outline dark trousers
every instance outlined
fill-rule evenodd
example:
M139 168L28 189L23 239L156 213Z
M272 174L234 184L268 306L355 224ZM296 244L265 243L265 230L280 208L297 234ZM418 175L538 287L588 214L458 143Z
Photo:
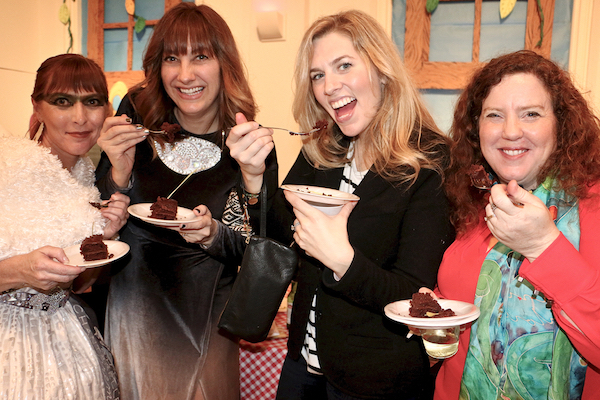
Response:
M362 399L344 393L332 386L323 375L318 375L308 372L306 362L302 356L296 361L288 356L285 360L283 365L276 397L277 400L359 400Z

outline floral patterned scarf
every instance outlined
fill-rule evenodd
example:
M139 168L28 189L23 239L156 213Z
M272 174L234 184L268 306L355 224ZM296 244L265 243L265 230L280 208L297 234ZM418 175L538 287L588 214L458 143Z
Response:
M469 347L461 384L460 399L490 400L494 399L511 400L536 400L541 399L568 400L581 398L585 376L586 366L554 319L543 295L536 292L531 284L518 275L519 268L524 259L522 255L498 242L489 252L481 268L474 301L481 311L480 317L472 326ZM548 179L532 193L545 202L555 219L556 226L575 248L579 248L580 232L578 202L567 200L564 192L552 191L553 179Z

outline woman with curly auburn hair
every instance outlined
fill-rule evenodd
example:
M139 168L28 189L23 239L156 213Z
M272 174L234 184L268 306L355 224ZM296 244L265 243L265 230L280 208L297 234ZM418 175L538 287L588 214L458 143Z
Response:
M474 303L480 308L481 316L461 333L458 353L443 362L436 381L435 399L584 399L596 398L600 384L600 326L595 316L600 315L600 251L598 229L600 222L600 123L565 71L549 60L531 51L519 51L495 58L478 70L458 100L452 127L451 165L447 173L446 190L454 206L452 217L459 236L446 252L439 272L436 294L440 297ZM470 178L488 181L491 189L475 188Z
M112 269L107 308L106 338L115 356L122 394L126 399L197 399L212 400L239 399L239 355L237 339L217 329L217 322L226 302L246 245L244 234L252 229L242 213L240 168L225 146L225 138L239 112L254 118L256 107L232 33L223 18L208 6L184 2L170 9L156 25L143 60L145 80L131 89L119 106L117 122L103 130L99 143L104 152L97 171L99 186L103 192L118 188L130 196L133 204L148 204L177 190L173 197L181 207L193 210L193 215L170 230L132 217L120 237L131 246L131 258ZM277 164L270 157L265 179L274 193L277 183Z
M387 321L382 309L389 303L410 297L422 284L433 287L443 252L455 237L448 216L448 203L443 191L443 171L448 155L447 137L440 133L414 87L390 38L373 18L360 11L351 10L317 19L304 35L296 61L294 115L302 130L327 125L319 132L303 137L303 149L283 183L323 187L355 194L360 200L345 205L337 215L327 215L289 190L275 197L268 233L278 232L278 238L287 244L293 239L299 248L300 259L287 354L282 371L277 395L277 399L427 399L432 389L429 374L429 362L419 338L406 339L407 327ZM263 138L256 122L246 122L235 127L228 140L233 154L256 151L254 134Z
M479 121L484 100L492 89L505 76L518 73L529 73L535 75L544 85L550 96L554 112L558 120L556 131L556 147L538 172L538 181L549 175L555 176L557 185L568 194L581 198L588 197L590 185L600 179L600 133L598 119L581 94L575 87L567 73L554 63L529 51L524 50L491 61L475 75L458 100L451 132L453 140L451 164L447 174L446 189L455 206L452 213L453 220L459 231L464 231L469 224L476 224L482 205L488 201L485 197L486 192L475 189L471 184L468 171L472 164L482 164L489 172L489 166L482 154L479 139Z

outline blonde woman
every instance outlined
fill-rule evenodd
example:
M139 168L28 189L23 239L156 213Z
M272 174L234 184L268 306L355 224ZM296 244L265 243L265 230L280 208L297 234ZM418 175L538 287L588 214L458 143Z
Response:
M359 195L358 204L348 204L335 216L325 215L292 193L284 193L293 210L288 209L282 195L275 200L271 219L279 226L269 227L266 232L280 232L279 238L296 242L302 251L288 345L289 351L282 371L278 393L278 399L417 399L430 395L429 362L418 340L406 340L407 328L386 321L382 309L390 302L408 298L423 285L433 287L444 250L453 241L454 233L448 217L448 203L442 188L442 171L447 159L447 140L439 131L423 104L404 67L394 44L374 19L359 11L348 11L318 19L306 32L298 53L295 73L296 95L292 111L302 130L310 129L323 118L329 123L327 129L305 138L302 151L284 182L332 188ZM267 130L257 128L256 121L238 124L228 139L232 157L259 170L258 142L266 142ZM257 176L244 176L245 181L254 182ZM241 167L246 174L253 169Z

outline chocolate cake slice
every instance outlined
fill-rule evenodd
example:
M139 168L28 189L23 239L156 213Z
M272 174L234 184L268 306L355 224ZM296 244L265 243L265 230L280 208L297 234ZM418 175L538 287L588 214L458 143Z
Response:
M162 219L167 220L174 220L176 219L178 203L177 200L164 198L159 196L156 201L150 207L151 212L150 218Z
M89 261L100 260L109 258L108 249L106 245L103 241L101 235L97 234L86 238L81 242L80 251L85 261Z
M442 310L441 307L437 301L431 297L430 293L414 293L410 302L411 306L409 309L409 313L411 317L427 317L426 313L438 313Z
M409 309L409 313L411 317L422 317L437 318L455 316L454 310L448 309L443 309L437 301L428 293L413 293L411 301L411 306Z
M471 180L472 186L482 189L490 188L493 183L488 174L482 165L473 164L469 169L468 174Z

